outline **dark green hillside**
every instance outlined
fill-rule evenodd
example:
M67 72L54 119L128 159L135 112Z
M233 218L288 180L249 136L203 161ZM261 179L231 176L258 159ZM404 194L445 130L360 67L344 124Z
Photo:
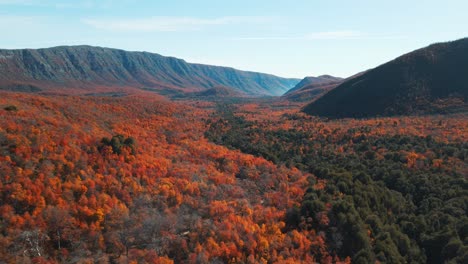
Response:
M258 121L250 121L227 109L221 109L218 120L209 123L209 129L205 135L212 141L246 153L263 157L276 163L294 167L313 173L316 177L308 178L310 185L300 206L291 208L285 215L286 230L315 230L324 235L328 249L342 257L351 256L352 263L454 263L468 263L468 223L467 212L468 198L466 173L467 143L460 141L447 143L439 142L431 136L418 136L401 134L391 135L375 135L371 132L383 124L343 129L345 126L330 131L319 119L307 119L299 115L283 116L284 120L296 120L298 124L318 124L305 130L289 129L270 129L265 127L281 127L281 123L270 123ZM320 182L326 186L317 187ZM439 162L447 164L439 167Z
M467 110L468 86L468 38L455 41L436 44L415 51L402 56L345 82L316 101L306 106L303 111L309 114L335 118L384 116L454 112Z

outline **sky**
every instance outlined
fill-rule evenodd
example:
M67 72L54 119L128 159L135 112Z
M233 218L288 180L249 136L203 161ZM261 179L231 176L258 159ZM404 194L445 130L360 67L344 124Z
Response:
M404 0L383 1L379 0L268 0L236 0L232 1L212 0L141 0L61 0L0 0L0 49L41 48L65 45L89 45L116 48L134 51L146 51L181 58L189 62L235 67L233 68L274 74L279 76L300 78L327 74L342 77L347 77L382 64L403 54L436 42L443 42L468 37L468 1L464 0Z

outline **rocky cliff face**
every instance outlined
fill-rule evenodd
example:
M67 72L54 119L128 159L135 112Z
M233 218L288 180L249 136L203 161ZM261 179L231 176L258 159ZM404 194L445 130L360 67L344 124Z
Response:
M114 49L86 46L66 46L44 49L0 50L0 89L15 90L29 90L24 87L36 87L32 90L45 89L51 85L65 88L92 85L145 87L156 88L178 88L184 90L203 90L218 86L227 86L250 95L280 95L295 85L300 80L284 78L266 74L242 71L231 68L188 63L183 60L146 52L131 52Z

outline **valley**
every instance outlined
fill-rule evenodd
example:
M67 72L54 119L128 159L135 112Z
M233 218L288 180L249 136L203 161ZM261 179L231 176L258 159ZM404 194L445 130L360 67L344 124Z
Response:
M85 46L30 50L0 50L0 107L0 263L466 263L468 259L468 219L467 215L468 179L468 117L466 96L465 63L449 73L455 57L465 59L467 39L433 45L345 79L326 75L297 79L197 64L159 55Z

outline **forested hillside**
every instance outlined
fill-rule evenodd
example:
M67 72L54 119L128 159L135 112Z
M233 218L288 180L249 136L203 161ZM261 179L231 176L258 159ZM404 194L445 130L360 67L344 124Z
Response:
M178 263L235 262L334 263L338 261L358 263L387 262L441 263L447 261L462 263L468 261L466 203L467 191L467 115L388 118L328 121L301 114L296 106L279 101L245 101L232 106L201 101L170 102L149 92L120 97L92 96L43 96L2 92L0 99L0 257L8 262L56 263L81 261L96 262Z
M219 111L216 119L211 121L206 136L215 143L268 159L279 165L283 164L315 174L316 178L311 180L300 205L289 208L286 215L286 229L302 232L311 230L323 234L329 252L342 258L350 256L353 263L441 263L449 262L462 263L468 261L467 229L468 225L467 209L468 185L467 179L468 137L466 116L372 119L363 121L355 120L328 122L298 114L286 112L279 116L271 113L267 116L252 114L269 109L252 106L256 109L224 108ZM323 188L316 188L319 183Z
M294 230L286 228L285 215L288 208L299 206L309 181L314 178L311 174L269 162L264 159L213 144L204 138L205 122L213 107L210 103L196 102L172 103L151 93L122 97L50 97L2 92L0 98L0 260L10 263L86 263L100 262L125 263L131 261L138 263L225 263L234 262L257 263L261 262L328 261L337 257L329 253L323 236L311 230Z

